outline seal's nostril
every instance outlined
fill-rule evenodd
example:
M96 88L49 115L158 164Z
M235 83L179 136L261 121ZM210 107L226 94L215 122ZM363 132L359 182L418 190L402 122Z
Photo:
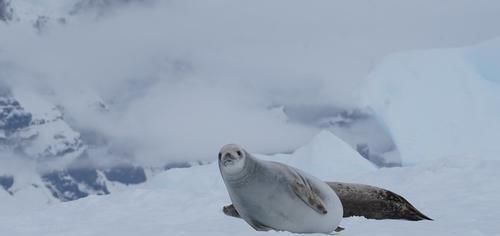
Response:
M222 157L222 153L220 152L219 151L218 157L219 161L220 161Z
M236 152L238 156L242 156L241 150L240 152L239 150Z

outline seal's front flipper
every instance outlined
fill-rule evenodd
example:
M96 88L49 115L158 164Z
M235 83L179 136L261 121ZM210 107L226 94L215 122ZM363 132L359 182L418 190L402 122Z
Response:
M301 200L318 213L324 215L328 213L328 212L324 203L320 197L318 195L312 188L306 179L302 178L299 174L296 180L292 185L292 189L294 192Z
M224 214L232 217L241 218L241 217L236 209L233 204L229 204L231 205L225 206L224 205L223 210Z
M258 231L268 231L272 229L272 228L265 225L255 220L246 220L249 225L253 228ZM229 204L231 205L224 206L223 209L224 214L232 217L241 218L241 217L237 211L233 204Z
M337 233L342 231L346 229L340 226L339 226L333 231L337 232Z

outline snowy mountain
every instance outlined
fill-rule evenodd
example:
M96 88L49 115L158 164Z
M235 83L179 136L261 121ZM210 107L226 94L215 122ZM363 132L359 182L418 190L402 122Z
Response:
M0 97L0 150L4 156L10 153L14 156L11 161L18 159L32 163L34 167L31 171L39 174L41 183L49 190L55 198L62 201L75 200L93 194L108 194L107 181L125 184L138 184L146 181L146 176L143 168L125 164L108 168L99 167L88 160L88 146L84 144L79 132L72 129L64 119L61 108L46 102L40 97L22 97L25 102L21 103L4 87L5 92ZM32 188L34 184L40 184L35 181L32 185L26 186L18 185L15 171L3 170L7 172L0 178L1 186L13 196L19 191L23 191L25 187Z

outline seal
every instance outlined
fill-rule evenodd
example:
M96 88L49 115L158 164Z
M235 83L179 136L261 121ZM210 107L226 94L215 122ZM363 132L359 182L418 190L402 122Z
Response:
M381 188L373 186L361 184L337 182L326 182L337 194L341 201L343 208L343 217L361 216L370 219L382 220L387 219L393 219L414 221L427 220L433 220L422 213L417 209L403 197L391 191ZM240 218L239 214L232 204L223 207L223 213L229 216Z
M354 183L332 182L324 182L297 169L281 163L259 160L237 145L231 144L223 147L219 155L219 168L233 204L223 207L224 214L234 217L242 218L257 230L285 230L298 233L327 232L340 222L339 217L332 217L329 222L318 220L318 216L310 218L311 208L319 215L328 214L331 210L325 204L343 208L333 210L338 213L343 212L342 217L360 216L370 219L394 219L415 221L426 220L433 220L418 210L403 197L391 191L374 186ZM298 227L291 227L282 221L296 220L301 217L300 223L293 223ZM325 183L337 195L332 197L321 182ZM342 227L337 226L336 232L343 230ZM325 200L325 194L330 196L330 200ZM337 196L342 204L336 201ZM308 207L304 210L304 204Z
M284 164L276 162L260 160L256 158L236 144L227 144L219 152L218 161L220 172L233 205L231 212L224 208L231 215L240 217L257 231L266 231L270 230L285 231L296 233L330 233L337 229L343 215L343 205L335 192L328 184L317 178L300 170Z

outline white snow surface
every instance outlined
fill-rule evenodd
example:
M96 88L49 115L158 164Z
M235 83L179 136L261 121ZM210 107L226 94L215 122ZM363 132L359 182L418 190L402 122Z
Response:
M0 201L2 212L0 216L0 232L4 235L50 235L54 236L61 235L87 236L92 235L158 235L294 235L287 232L256 232L242 220L226 216L221 211L222 206L230 203L216 163L184 169L175 169L155 175L147 183L105 196L91 196L77 201L21 207L27 199L16 199L0 191ZM274 156L265 158L288 163L295 163L304 169L321 173L327 165L333 173L342 173L343 177L353 182L371 184L389 189L402 195L435 221L414 222L394 220L377 221L357 217L344 219L340 224L347 228L339 235L500 235L498 224L498 212L500 212L500 187L498 182L500 161L495 160L473 159L438 159L421 165L396 168L386 168L378 169L370 168L363 159L354 160L348 169L342 162L348 158L362 158L354 152L339 152L350 156L342 156L328 146L340 148L346 144L326 133L321 133L317 138L294 154Z

